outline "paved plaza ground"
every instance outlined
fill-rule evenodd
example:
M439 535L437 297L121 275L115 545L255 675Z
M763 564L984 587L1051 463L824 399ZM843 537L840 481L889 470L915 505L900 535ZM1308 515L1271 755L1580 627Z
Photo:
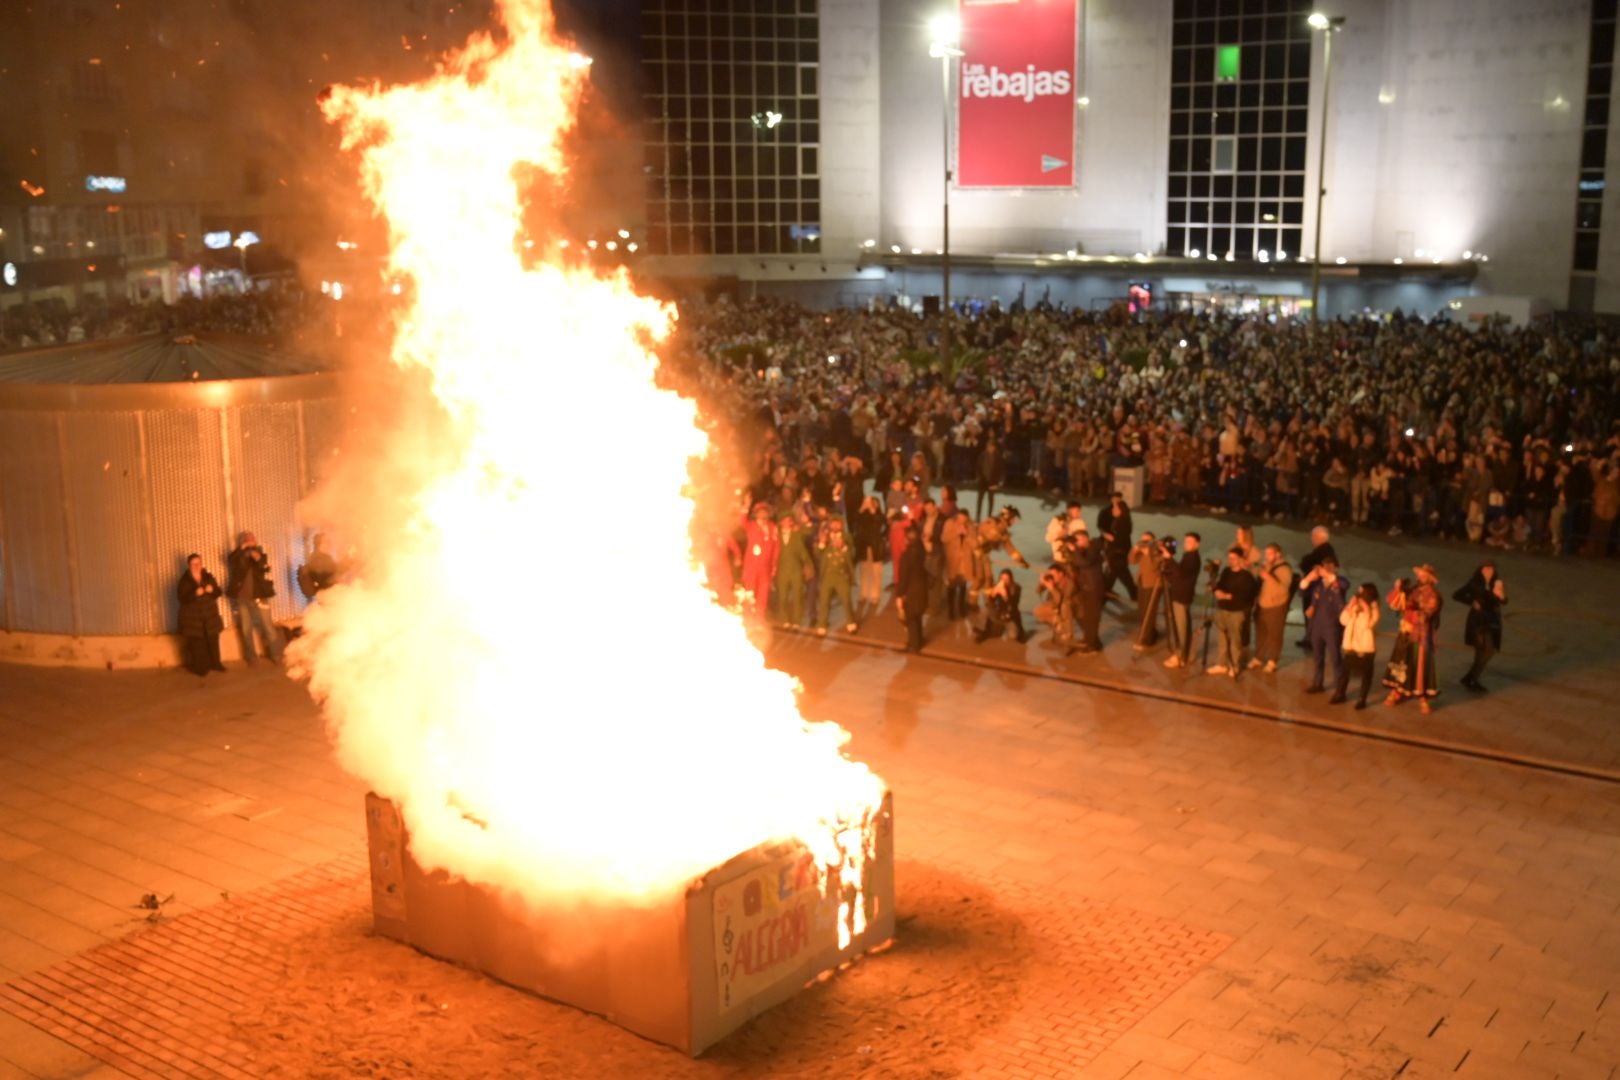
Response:
M973 645L959 628L941 627L922 657L894 651L900 628L886 612L850 641L776 634L768 658L803 681L806 715L840 722L896 793L900 923L897 945L760 1019L695 1063L588 1017L438 963L368 934L360 785L336 769L308 695L272 668L197 679L180 672L88 672L0 666L0 1076L532 1076L1267 1077L1617 1077L1620 1040L1620 741L1613 731L1620 681L1613 567L1509 556L1507 644L1482 699L1461 692L1461 612L1447 613L1440 667L1448 692L1427 719L1410 707L1353 713L1304 695L1299 659L1274 676L1229 680L1167 672L1154 657L1133 662L1120 619L1104 619L1105 655L1067 658L1041 642ZM1337 540L1353 580L1388 581L1415 560L1436 562L1449 595L1478 553L1367 537ZM1044 516L1026 499L1019 541L1035 559ZM1230 537L1229 522L1198 523L1213 548ZM1298 557L1300 533L1260 528ZM1187 524L1138 514L1138 529Z

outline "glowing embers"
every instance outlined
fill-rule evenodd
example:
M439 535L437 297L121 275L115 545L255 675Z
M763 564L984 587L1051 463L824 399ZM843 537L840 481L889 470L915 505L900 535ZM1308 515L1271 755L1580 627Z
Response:
M696 1055L759 1013L789 998L819 977L890 940L895 927L892 800L885 795L878 811L865 821L849 823L837 833L841 861L828 866L800 842L777 842L742 853L694 880L681 895L645 904L614 897L536 907L516 893L474 885L441 872L426 873L410 855L408 838L394 804L371 794L366 801L376 931L439 958L462 964L505 982L605 1017L630 1031Z

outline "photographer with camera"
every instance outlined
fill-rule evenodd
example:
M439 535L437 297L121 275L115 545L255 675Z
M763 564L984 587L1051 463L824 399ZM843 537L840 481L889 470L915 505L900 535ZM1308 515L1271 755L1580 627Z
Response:
M1051 547L1053 561L1064 561L1067 557L1067 544L1070 537L1087 531L1082 504L1077 501L1070 501L1063 513L1053 517L1046 528L1045 539Z
M1312 648L1314 666L1312 680L1305 693L1323 693L1326 660L1330 655L1333 661L1335 687L1344 680L1345 674L1342 650L1343 627L1340 618L1348 599L1349 581L1339 573L1336 559L1330 557L1321 561L1302 581L1301 590L1306 608L1307 636Z
M1227 552L1226 567L1220 570L1214 581L1213 592L1216 602L1215 620L1220 642L1216 665L1207 669L1207 673L1213 675L1227 675L1234 680L1238 677L1242 663L1242 635L1245 622L1259 590L1259 583L1246 567L1243 550L1234 546ZM1206 569L1213 569L1218 565L1212 561Z
M998 576L996 583L985 593L986 609L983 625L975 632L974 639L977 644L992 638L999 639L1004 636L1007 626L1012 625L1018 643L1023 644L1029 636L1023 624L1020 607L1021 589L1010 569L1003 569Z
M1376 644L1376 627L1381 615L1376 586L1371 583L1363 583L1339 617L1343 630L1342 649L1345 662L1330 704L1343 703L1347 698L1350 674L1358 675L1360 682L1359 696L1355 708L1365 709L1372 679Z
M1163 664L1168 668L1185 668L1190 660L1192 628L1190 610L1196 598L1202 562L1198 553L1201 539L1198 533L1188 532L1183 538L1182 553L1178 561L1167 561L1164 568L1172 570L1169 581L1171 654Z
M1337 554L1331 542L1331 532L1326 526L1318 525L1311 530L1310 537L1313 548L1302 560L1298 571L1302 575L1308 575L1325 559L1332 558L1337 562ZM1310 642L1308 636L1297 641L1298 648L1310 650ZM1306 605L1302 596L1301 603L1302 610Z
M1141 653L1156 644L1158 637L1158 615L1167 586L1165 564L1174 557L1174 541L1169 538L1160 543L1151 532L1144 532L1140 541L1131 549L1128 559L1129 566L1138 568L1139 586L1145 599L1140 603L1141 615L1137 639L1132 649Z
M1038 594L1044 601L1036 606L1034 613L1036 618L1052 627L1054 642L1072 648L1075 613L1075 584L1073 575L1066 563L1058 562L1041 574L1038 586Z
M1421 711L1426 714L1431 712L1430 699L1438 695L1435 673L1434 644L1443 602L1437 587L1437 573L1430 564L1413 567L1415 580L1399 579L1386 597L1386 604L1400 615L1399 631L1383 683L1391 689L1384 704L1392 706L1412 697L1419 699Z
M238 545L227 558L228 578L227 593L231 599L244 662L251 666L257 663L257 649L255 643L255 629L264 641L265 649L273 663L280 664L282 659L282 645L279 629L272 620L268 601L276 594L269 576L269 563L265 551L251 532L240 534Z

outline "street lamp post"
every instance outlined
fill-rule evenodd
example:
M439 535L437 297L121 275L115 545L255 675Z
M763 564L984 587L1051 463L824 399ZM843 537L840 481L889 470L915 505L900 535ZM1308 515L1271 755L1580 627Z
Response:
M249 277L248 273L247 248L259 242L256 233L245 231L232 242L239 252L244 293L248 290Z
M951 350L949 195L952 175L950 160L950 61L964 54L959 46L960 24L957 16L947 14L934 17L930 22L931 40L929 54L941 60L942 148L943 176L942 199L942 290L940 348L942 375L949 378Z
M1325 178L1325 161L1327 142L1329 95L1331 76L1333 38L1346 22L1345 16L1330 16L1316 11L1309 16L1308 24L1312 29L1324 31L1324 48L1321 117L1319 129L1318 189L1316 194L1315 227L1312 268L1311 311L1313 325L1319 322L1320 269L1322 257L1323 202L1326 193Z

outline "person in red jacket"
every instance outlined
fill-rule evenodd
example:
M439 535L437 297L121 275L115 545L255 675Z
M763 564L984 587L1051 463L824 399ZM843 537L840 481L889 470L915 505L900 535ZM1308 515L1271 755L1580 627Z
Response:
M766 503L760 502L753 506L751 519L746 526L742 565L742 586L751 596L750 612L761 615L768 611L770 592L780 552L780 540L778 528L771 519L770 510Z

